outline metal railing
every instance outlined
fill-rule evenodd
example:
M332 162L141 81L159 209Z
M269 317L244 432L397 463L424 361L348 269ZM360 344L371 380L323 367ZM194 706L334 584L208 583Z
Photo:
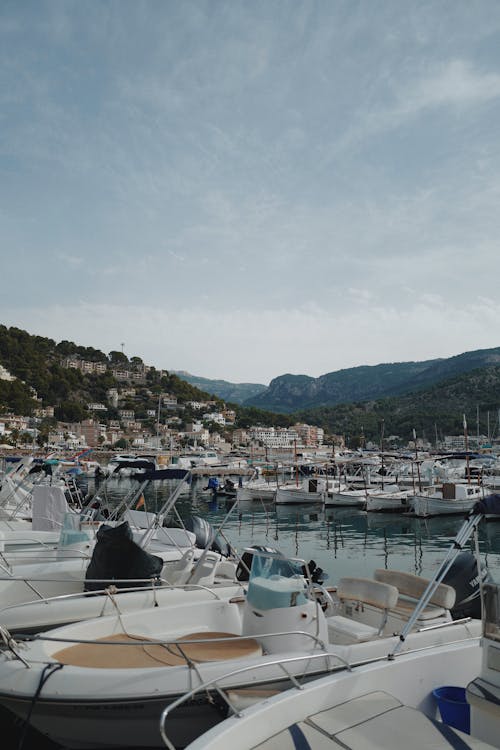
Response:
M305 661L309 662L322 659L327 661L326 669L321 670L325 673L342 670L351 671L351 667L347 661L339 655L332 653L322 653L318 654L304 655L279 659L268 661L264 664L250 665L228 672L221 676L214 678L199 685L168 705L162 712L160 719L160 733L163 741L168 750L177 750L170 740L165 730L165 723L170 713L201 691L215 690L226 704L232 715L241 716L241 713L231 702L228 696L219 683L252 670L263 669L267 667L277 667L281 669L285 676L297 690L302 690L303 686L297 678L287 667L288 665ZM330 664L331 660L336 660L336 664Z

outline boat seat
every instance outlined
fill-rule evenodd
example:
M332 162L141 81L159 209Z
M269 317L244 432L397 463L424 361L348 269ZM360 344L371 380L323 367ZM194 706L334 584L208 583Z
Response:
M462 748L486 750L489 746L483 742L430 718L416 709L402 704L397 698L383 691L374 691L364 695L341 703L331 708L309 717L306 722L332 740L331 750L338 747L348 750L421 750L428 747L437 750Z
M147 638L132 634L118 633L98 639L91 643L79 643L60 650L53 654L53 658L63 664L81 667L110 669L153 668L182 665L186 664L186 659L196 662L204 662L234 659L262 655L262 649L259 643L251 638L238 639L235 634L219 632L202 631L179 637L175 643L163 644L153 642L161 639ZM209 642L221 638L228 640ZM203 640L208 642L192 642Z
M254 747L253 750L296 750L300 747L300 750L339 750L340 747L337 742L311 726L303 722L299 722L294 724L263 742Z
M387 620L388 611L394 607L398 599L398 590L393 585L364 578L345 577L340 579L337 589L337 597L344 606L351 601L355 606L359 604L370 605L381 610L380 620L376 627L342 615L336 615L326 618L329 638L331 643L349 644L367 641L381 635Z
M390 610L407 620L415 608L416 604L427 588L429 580L413 574L400 571L394 571L382 569L376 569L374 573L375 580L395 586L398 590L400 595L395 606ZM437 586L424 610L420 613L419 620L428 620L444 616L451 610L455 603L456 593L454 588L442 583Z
M187 583L201 585L209 586L214 584L217 565L220 559L220 555L216 552L212 551L205 553L204 557L200 558L193 566L185 582Z

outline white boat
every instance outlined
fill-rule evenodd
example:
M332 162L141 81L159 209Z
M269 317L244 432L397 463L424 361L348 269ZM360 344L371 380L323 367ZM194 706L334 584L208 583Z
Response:
M370 512L390 512L399 513L408 511L409 507L408 496L409 492L405 490L400 490L399 485L391 485L385 488L367 492L366 503L366 510Z
M481 688L500 690L498 672L482 669L480 639L476 638L468 641L436 645L398 655L392 660L385 658L354 667L350 671L343 669L277 695L261 692L260 701L248 706L237 690L227 693L235 714L190 743L186 750L293 750L400 750L458 750L485 750L500 746L500 726L497 701L479 696ZM468 686L467 697L472 701L477 695L484 709L471 705L471 735L441 722L434 692L446 686ZM462 725L466 726L468 707L456 702L453 707ZM485 641L483 648L500 656L499 641ZM170 748L168 717L164 729L166 747ZM283 668L290 669L290 663L283 662Z
M256 690L285 690L294 680L317 676L386 657L397 645L403 654L439 645L477 643L481 621L452 621L450 611L455 599L455 590L440 582L409 624L412 597L429 589L429 582L409 574L379 571L379 580L348 578L340 580L335 597L303 575L303 561L289 561L277 552L254 552L247 596L152 608L146 618L142 612L120 613L53 630L21 645L4 633L10 648L0 654L0 704L24 720L28 715L31 725L66 748L121 747L156 747L161 745L160 716L165 707L205 683L212 685L170 715L164 727L174 746L184 746L220 719L219 691L249 694ZM403 642L396 634L406 631ZM290 659L284 671L281 663Z
M276 505L283 504L323 503L333 485L333 481L323 477L311 477L294 484L292 483L280 486L276 490L275 501Z
M485 492L483 487L477 484L457 483L448 482L429 488L417 494L409 494L408 499L411 512L418 517L458 514L464 515L470 511L478 501L484 497Z
M241 487L239 485L236 491L236 498L237 502L258 501L270 501L274 500L277 488L277 484L276 481L267 481L266 479L256 478L243 483Z
M484 626L476 637L453 642L436 640L419 649L401 650L406 630L381 659L368 659L362 663L348 664L329 675L279 694L264 691L245 696L235 690L226 692L230 717L195 740L187 750L295 750L334 750L341 747L345 750L418 750L422 748L487 750L500 747L500 588L498 584L485 583L482 592ZM159 724L166 748L173 750L169 733L169 715L198 692L194 689L180 701L164 710ZM459 550L477 525L478 518L467 520L454 543ZM448 567L438 573L419 603L421 607ZM282 661L283 670L291 670L291 660ZM458 554L452 546L448 559ZM200 689L210 689L205 683Z
M324 497L324 505L328 507L355 507L364 508L366 504L367 491L363 489L354 489L346 486L339 489L337 484L336 489L329 490Z

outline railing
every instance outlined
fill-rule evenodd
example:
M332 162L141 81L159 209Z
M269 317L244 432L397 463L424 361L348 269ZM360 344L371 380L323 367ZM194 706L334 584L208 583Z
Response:
M40 603L48 604L77 599L85 600L92 597L103 595L107 596L133 592L145 592L150 590L155 593L166 590L201 590L212 594L215 599L222 600L223 585L217 589L199 584L173 584L162 578L154 578L152 579L115 579L112 584L102 589L85 592L79 592L48 597L41 595L39 599L13 604L0 608L0 619L3 612L19 609ZM56 582L65 582L69 579L36 579L30 578L29 580ZM138 585L117 588L115 584L125 582ZM93 582L109 584L109 579L92 579ZM14 579L22 581L26 582L26 579ZM82 584L87 581L81 579Z
M241 712L232 704L227 694L219 685L224 681L252 670L257 670L275 666L280 668L284 674L298 690L302 690L303 686L292 672L287 669L287 665L305 661L309 662L321 659L328 661L325 673L341 670L351 671L351 666L343 657L332 653L321 653L268 661L264 664L256 665L249 665L226 673L201 684L188 692L167 706L163 711L160 718L160 733L163 741L168 750L176 750L175 746L170 741L165 730L165 723L169 714L181 705L192 698L201 691L215 690L227 705L229 710L233 715L241 716ZM329 663L333 660L337 661L334 665Z

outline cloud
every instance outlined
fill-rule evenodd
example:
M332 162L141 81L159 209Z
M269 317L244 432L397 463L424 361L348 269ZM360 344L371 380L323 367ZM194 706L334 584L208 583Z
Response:
M368 105L364 102L357 115L353 111L353 116L343 134L337 139L329 150L329 160L336 158L367 140L393 132L411 123L419 117L427 115L436 110L446 110L457 113L469 112L477 117L477 107L500 100L500 74L481 69L470 60L456 58L444 61L423 58L423 61L417 58L411 71L395 72L378 80L376 86L377 94Z
M393 114L402 118L406 116L415 115L424 110L431 108L452 105L463 107L469 107L500 98L500 74L478 70L469 60L455 59L444 63L422 79L409 84L406 90L398 93L399 104L393 109Z

